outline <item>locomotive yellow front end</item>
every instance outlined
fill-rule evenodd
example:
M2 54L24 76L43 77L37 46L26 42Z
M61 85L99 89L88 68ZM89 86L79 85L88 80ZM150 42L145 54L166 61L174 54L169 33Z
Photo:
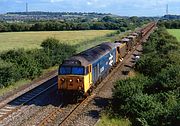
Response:
M79 61L75 61L69 60L70 61L66 61L59 67L58 82L58 88L59 92L68 93L70 95L82 96L85 95L91 86L92 80L91 82L92 78L90 67L91 66L82 66L80 62Z
M62 91L68 91L66 90L71 91L79 91L83 93L84 91L84 77L82 76L69 76L65 75L67 76L60 75L58 78L58 89Z

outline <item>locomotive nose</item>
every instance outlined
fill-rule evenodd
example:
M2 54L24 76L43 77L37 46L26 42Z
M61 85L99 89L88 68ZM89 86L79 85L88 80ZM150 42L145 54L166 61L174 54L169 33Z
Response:
M83 77L73 76L68 76L64 77L59 77L58 82L58 89L63 90L83 90Z

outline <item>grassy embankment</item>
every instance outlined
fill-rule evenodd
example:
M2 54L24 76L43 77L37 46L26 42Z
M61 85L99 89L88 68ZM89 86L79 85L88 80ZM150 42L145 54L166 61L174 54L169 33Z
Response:
M167 29L169 33L170 34L176 37L179 42L180 42L180 29Z
M14 32L0 33L0 39L1 37L0 44L0 52L5 51L11 49L24 48L28 50L31 49L40 48L40 45L42 41L48 37L54 37L62 42L67 43L71 45L77 45L77 52L80 52L86 49L103 42L106 41L114 41L114 40L119 38L119 35L115 34L117 35L113 34L117 31L109 30L102 30L100 31L90 30L88 31L70 31L50 32ZM29 80L22 80L12 85L7 88L0 89L0 96L4 94L9 91L11 91L31 81ZM44 70L43 75L50 71L57 69L58 65L47 70Z

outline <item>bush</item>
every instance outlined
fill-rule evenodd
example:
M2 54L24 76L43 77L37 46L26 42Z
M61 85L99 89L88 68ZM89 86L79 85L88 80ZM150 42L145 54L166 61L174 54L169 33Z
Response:
M0 58L1 58L0 62L2 62L0 65L0 79L1 87L3 86L7 86L16 81L23 79L33 79L41 74L42 70L45 69L46 69L55 65L59 65L62 61L64 59L74 54L77 51L74 49L75 48L66 44L60 43L59 42L59 41L53 38L49 38L45 40L44 40L42 44L41 43L42 49L37 49L29 51L25 51L24 49L15 50L11 50L0 54Z
M46 69L52 66L52 62L50 58L47 54L43 49L37 49L39 50L35 50L29 51L29 54L33 55L34 59L38 64L38 66L42 69Z
M151 94L148 93L147 87L152 86L150 85L154 84L154 80L148 78L141 75L141 76L136 77L134 78L130 78L125 80L117 81L114 87L113 94L113 100L112 104L113 108L112 109L115 115L129 117L132 121L133 125L143 125L141 126L148 125L154 126L158 125L162 125L167 124L167 118L173 118L168 115L172 113L173 113L174 108L178 105L179 95L178 90L176 91L172 90L172 91L158 93L158 92ZM155 90L153 89L149 89L150 91ZM179 119L175 119L176 122ZM170 121L173 119L169 119Z
M18 50L11 50L7 52L2 54L1 57L4 61L13 63L15 66L17 75L20 75L16 77L19 78L28 78L32 79L39 75L40 75L41 71L42 70L38 67L38 63L35 60L33 56L34 55L29 54L29 53L22 49Z
M113 108L114 106L113 110L114 110L118 113L120 113L125 116L128 114L128 111L124 111L125 108L126 110L127 105L131 100L131 99L135 94L138 95L143 94L144 90L144 88L145 88L152 83L152 80L148 79L149 78L142 76L144 75L140 75L134 78L130 78L125 80L121 80L117 81L114 87L113 94Z
M16 69L14 64L12 63L6 62L0 59L0 86L1 88L4 87L8 86L9 84L17 80L18 74L18 72L16 75Z
M165 125L170 126L179 126L180 122L180 105L179 107L180 101L178 105L177 103L176 107L175 105L172 111L166 116L165 121Z
M166 67L167 66L166 61L167 63L166 59L160 58L157 53L149 53L147 54L142 56L135 65L135 70L140 71L138 72L142 73L147 76L154 77L161 71L161 69Z
M41 45L43 47L44 51L48 56L50 59L53 66L55 65L59 65L62 61L64 59L65 59L70 56L74 54L75 54L76 51L74 47L63 43L60 43L57 39L51 38L47 38L49 39L44 40Z
M117 81L114 87L115 90L113 90L113 98L117 99L123 102L124 100L125 102L126 98L130 98L131 97L135 94L140 94L142 93L145 86L149 85L150 82L151 84L151 80L150 80L146 77L142 76L144 75L140 75L134 78L130 78L125 80L121 80Z
M124 80L117 81L113 91L113 96L112 109L115 115L129 117L132 122L134 126L155 126L159 125L164 126L178 126L180 123L180 109L179 105L180 101L180 60L179 62L180 55L179 48L180 46L176 39L168 34L165 29L158 29L149 39L147 43L144 44L144 48L143 52L144 54L138 62L136 63L135 68L138 72L142 73L145 76L137 76L137 77Z
M123 111L128 111L130 116L130 117L135 118L143 118L147 121L149 125L154 125L158 124L158 117L162 115L163 115L163 108L162 104L161 104L158 102L156 100L153 96L150 96L146 94L134 94L129 103L127 103L127 106L125 110Z
M162 86L161 89L158 89L162 91L172 90L177 88L180 87L180 66L171 66L167 68L162 70L161 73L158 74L155 79L155 85L160 85Z

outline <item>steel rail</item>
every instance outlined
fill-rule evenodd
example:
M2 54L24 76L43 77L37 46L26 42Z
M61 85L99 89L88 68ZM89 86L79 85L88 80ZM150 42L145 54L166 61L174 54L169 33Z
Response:
M53 84L48 87L42 91L29 98L25 101L21 101L23 102L19 104L21 105L18 105L14 107L15 106L11 107L14 108L10 110L3 114L2 115L0 118L0 122L1 121L5 118L12 114L13 113L17 111L24 105L28 103L36 98L47 91L48 90L52 88L57 85L57 82ZM21 97L22 96L28 94L28 93L34 91L32 90L38 89L36 88L34 89L33 89L20 96L13 100L13 101L16 100L20 99ZM9 103L13 102L11 101L5 105L1 108L0 109L1 112L1 109L6 108L6 106L7 106L11 105Z

